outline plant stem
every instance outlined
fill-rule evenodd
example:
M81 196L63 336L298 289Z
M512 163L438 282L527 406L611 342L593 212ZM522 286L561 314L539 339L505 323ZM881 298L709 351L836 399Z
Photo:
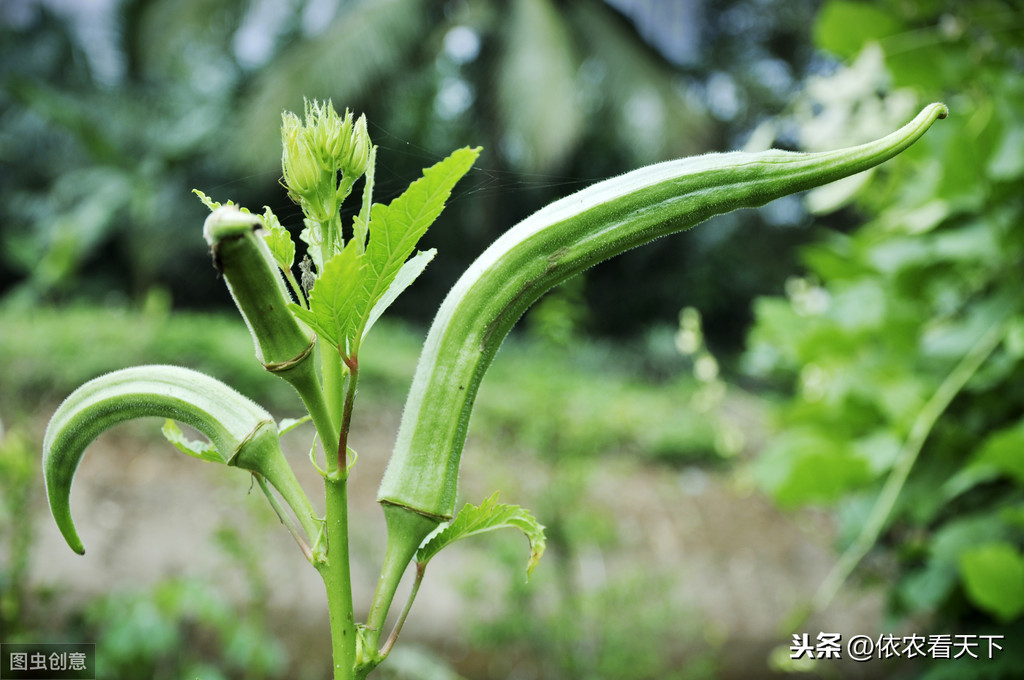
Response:
M329 441L321 434L326 456L326 466L329 471L335 469L336 459L332 454L341 447L340 419L344 409L345 392L344 387L346 368L334 346L322 346L321 365L322 369L323 389L326 402L326 408L331 415L332 430L338 433L338 437Z
M343 474L341 479L325 478L327 557L317 565L324 582L327 596L331 634L334 670L333 675L334 680L350 680L355 677L356 655L356 632L353 609L348 540L347 480Z
M918 455L937 420L957 395L995 349L1005 335L1006 324L1004 317L992 325L978 340L951 371L922 408L911 427L907 438L869 516L857 538L842 555L817 591L812 603L812 610L820 611L827 607L856 566L876 542L887 522Z
M366 643L375 649L399 584L408 566L425 537L438 527L438 519L429 518L406 508L383 502L382 508L387 526L387 542L384 560L366 624Z
M286 269L282 268L281 271L289 285L293 294L296 299L298 304L304 308L308 309L308 302L299 283L296 279L290 268Z
M296 541L307 560L313 562L313 554L303 529L287 512L277 500L263 476L254 472L253 475L257 482L279 519Z
M340 355L330 347L324 354L324 366L325 386L332 377L327 394L328 401L336 404L342 390L345 368L349 373L341 409L342 415L338 430L336 466L325 478L327 558L319 567L326 588L330 621L335 680L355 678L358 661L352 595L348 538L347 480L348 475L347 444L358 378L358 360L354 357L346 358L342 365ZM327 454L328 471L332 466L331 455Z
M343 476L347 476L347 462L348 436L350 428L359 373L358 358L354 355L344 359L344 363L348 368L349 373L347 387L343 406L339 440L337 451L337 460L338 468Z
M281 374L293 387L297 392L310 415L322 443L326 451L331 451L336 448L339 436L335 422L331 415L334 411L328 399L330 392L325 395L325 391L321 388L311 361L311 357L307 357L301 366L297 366L286 374Z

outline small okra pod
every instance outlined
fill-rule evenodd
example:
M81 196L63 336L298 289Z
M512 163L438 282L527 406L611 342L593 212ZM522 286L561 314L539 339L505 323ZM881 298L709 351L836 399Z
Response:
M258 232L263 226L262 218L231 205L217 207L208 217L204 225L204 236L210 247L215 266L223 276L230 292L253 337L257 357L266 369L287 381L294 387L309 411L320 435L329 450L336 450L338 443L337 429L326 409L311 355L316 337L301 325L288 308L290 298L285 282L267 245Z
M422 524L423 517L438 523L451 517L455 507L459 466L473 404L481 379L507 333L528 307L546 291L596 263L668 234L685 230L715 215L746 207L757 207L782 196L816 187L874 167L909 147L938 119L948 115L944 104L931 104L903 128L871 143L830 152L800 153L775 150L711 154L652 165L597 184L547 206L504 234L469 267L443 302L430 329L406 403L394 451L379 490L378 501L401 510L387 513L389 528L398 523Z
M194 427L210 439L213 450L204 454L203 459L245 469L262 476L278 491L293 511L310 540L317 535L312 508L281 451L275 422L268 412L222 382L199 372L175 366L152 365L119 370L88 381L69 395L53 414L46 431L43 444L43 466L45 487L53 516L63 536L74 551L83 555L84 547L73 522L70 509L71 484L86 449L99 434L118 424L139 417L160 416Z
M284 281L266 243L257 233L264 225L259 215L244 212L232 205L220 206L209 215L204 224L204 237L210 247L215 266L224 277L229 290L253 337L257 355L268 371L282 373L304 361L311 351L313 343L312 335L303 329L287 307L290 298Z

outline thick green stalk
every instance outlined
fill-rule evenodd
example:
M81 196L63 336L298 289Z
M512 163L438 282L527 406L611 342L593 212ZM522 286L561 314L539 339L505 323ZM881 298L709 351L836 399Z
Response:
M436 519L417 514L395 505L382 504L388 531L385 557L366 625L367 645L376 648L396 592L408 565L412 560L418 548L425 538L436 528L438 523Z
M325 518L325 535L327 543L326 557L319 560L316 564L324 582L327 595L334 667L333 680L349 680L354 677L356 665L356 639L349 559L348 532L347 483L344 476L340 479L325 478L326 513Z
M338 444L335 452L327 451L328 474L324 476L326 501L325 532L327 543L326 561L319 567L327 593L334 665L334 676L336 680L356 677L356 671L361 661L357 656L357 647L350 573L348 531L347 485L349 462L347 456L349 434L358 377L358 361L354 358L342 364L335 362L339 371L343 364L348 370L348 387L343 400ZM337 356L332 347L326 353Z
M460 458L477 389L502 340L525 310L546 291L592 265L664 235L688 229L714 215L740 208L760 206L776 198L825 184L874 167L909 147L938 119L948 115L944 104L931 104L903 128L877 141L851 148L821 153L766 152L712 154L654 165L602 182L548 206L505 233L472 264L446 297L428 333L403 414L395 448L379 490L379 501L405 510L388 516L389 539L410 534L400 523L416 524L423 516L440 523L454 513Z

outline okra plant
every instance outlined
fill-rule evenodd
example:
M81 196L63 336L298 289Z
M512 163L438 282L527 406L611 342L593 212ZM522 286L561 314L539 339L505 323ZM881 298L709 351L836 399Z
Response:
M356 623L349 569L347 479L358 458L349 440L359 374L359 352L376 319L419 276L436 252L416 252L417 241L440 214L455 184L468 172L481 150L463 147L430 168L389 204L373 203L375 152L364 118L337 114L331 103L307 102L303 117L283 113L283 186L304 214L304 257L296 264L296 243L268 207L259 215L228 201L222 205L196 190L211 212L202 230L217 268L252 334L257 359L270 372L289 382L309 413L302 421L277 423L268 412L217 379L179 366L140 366L103 375L79 387L55 411L44 438L43 465L49 503L57 525L73 551L85 552L70 513L70 485L87 446L103 431L126 420L147 416L165 417L164 434L181 451L195 458L248 470L326 585L335 679L363 678L389 655L422 582L426 565L442 548L465 537L506 527L519 528L529 541L528 575L545 550L543 528L526 509L497 502L497 494L456 512L460 460L478 387L502 340L526 309L546 291L594 264L659 237L688 228L716 214L756 205L864 171L902 152L948 111L941 103L928 106L906 126L874 142L832 152L799 153L776 150L714 154L656 164L599 183L547 206L504 234L469 267L442 303L424 344L390 460L378 491L388 533L379 582L364 623ZM325 515L319 516L282 453L279 435L308 419L315 427L309 460L323 478ZM413 590L387 637L381 637L399 582L411 564L415 571ZM343 223L340 208L361 178L361 207L348 224ZM190 425L209 441L189 441L176 423Z

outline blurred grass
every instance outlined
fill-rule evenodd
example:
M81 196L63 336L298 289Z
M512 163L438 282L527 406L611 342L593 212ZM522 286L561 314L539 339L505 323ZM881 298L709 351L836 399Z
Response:
M692 459L714 455L714 427L688 405L695 386L688 376L656 381L645 377L639 361L621 347L588 341L562 348L521 335L508 339L481 387L472 432L538 451L557 447L561 455L593 454L615 449L661 459ZM280 416L297 414L302 407L289 386L266 373L254 358L253 345L245 325L235 315L166 310L158 307L154 310L97 307L37 308L28 313L0 309L0 416L25 415L54 405L82 383L105 372L146 363L173 363L202 371L223 380ZM364 405L400 409L413 374L425 331L385 320L376 326L361 356L360 402Z
M484 431L488 436L512 438L516 443L548 456L569 457L616 451L662 460L684 460L716 456L714 452L715 428L710 420L690 407L696 385L688 373L666 380L654 380L644 375L636 354L616 345L587 341L561 348L515 335L505 343L481 387L472 432Z
M0 310L0 407L6 410L33 409L58 402L83 382L109 371L135 365L165 363L181 365L213 375L272 410L297 411L302 407L290 386L265 372L256 359L250 334L241 319L233 315L178 311L172 313L139 311L120 307L37 308L28 313ZM366 369L367 383L389 389L407 365L411 375L417 354L415 337L396 328L376 338L383 346L373 354L386 353L388 359L374 362Z

